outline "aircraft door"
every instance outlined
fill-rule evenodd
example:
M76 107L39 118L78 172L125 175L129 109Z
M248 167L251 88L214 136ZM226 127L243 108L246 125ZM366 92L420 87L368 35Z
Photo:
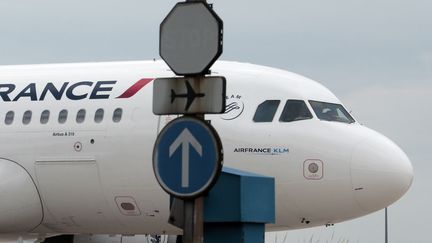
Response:
M37 161L35 165L37 178L47 214L43 224L44 226L56 231L63 232L81 232L83 228L87 228L91 230L96 230L103 229L105 224L109 223L112 212L105 198L102 190L98 168L96 160L92 159L57 159L49 160Z

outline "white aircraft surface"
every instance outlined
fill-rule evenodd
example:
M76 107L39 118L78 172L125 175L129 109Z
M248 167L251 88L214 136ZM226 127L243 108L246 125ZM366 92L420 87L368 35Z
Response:
M6 66L0 68L0 238L11 240L66 234L157 234L176 235L182 232L167 223L169 212L169 196L160 187L155 178L152 166L153 146L158 133L174 116L157 116L152 113L153 80L159 77L175 76L162 61L135 61L128 62ZM227 77L227 110L225 114L206 116L219 133L224 147L224 166L235 168L273 177L276 183L276 223L266 226L269 231L296 229L336 223L366 215L388 206L403 196L413 181L413 170L410 161L404 152L388 138L358 123L344 107L339 99L319 83L290 72L261 66L232 62L217 62L212 69L212 74Z

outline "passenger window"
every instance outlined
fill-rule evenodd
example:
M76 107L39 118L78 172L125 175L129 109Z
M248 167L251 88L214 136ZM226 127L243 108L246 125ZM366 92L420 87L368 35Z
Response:
M253 119L254 122L272 122L273 119L278 107L280 103L280 100L266 100L258 106L254 116Z
M8 125L12 124L14 119L14 113L13 111L9 111L6 113L5 120L5 124Z
M47 124L49 120L49 116L50 114L49 110L44 110L41 114L40 120L41 124Z
M303 100L288 100L285 105L280 118L279 121L284 122L289 122L301 120L311 119L312 115L308 108Z
M28 110L24 112L22 120L23 124L25 125L29 124L31 120L32 112L29 110Z
M101 109L96 110L96 111L95 115L94 120L96 123L100 123L103 119L104 115L104 110L100 108Z
M121 120L122 116L122 110L121 108L117 108L117 110L116 108L113 114L113 121L117 123Z
M77 114L76 118L76 122L78 123L82 123L85 119L86 111L84 109L80 109Z
M61 124L65 123L66 122L68 113L67 110L64 109L59 112L58 122Z

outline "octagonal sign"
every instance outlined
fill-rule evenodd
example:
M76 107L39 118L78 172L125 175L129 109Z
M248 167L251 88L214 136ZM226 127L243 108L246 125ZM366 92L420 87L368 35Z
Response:
M177 3L160 25L160 56L177 75L186 75L205 74L222 53L222 42L223 22L211 8L205 2L184 2Z

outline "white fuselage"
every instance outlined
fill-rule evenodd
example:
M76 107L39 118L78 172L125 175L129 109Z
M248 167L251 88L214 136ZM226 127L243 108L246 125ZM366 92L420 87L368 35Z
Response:
M152 161L153 146L158 133L174 116L157 116L152 113L153 78L174 76L161 61L11 66L0 66L0 233L9 234L31 233L40 234L90 233L99 234L179 234L179 230L167 223L169 212L169 196L160 188L153 174ZM224 150L224 166L231 167L274 177L276 182L276 223L267 227L271 230L301 228L335 223L365 215L386 207L401 197L411 185L413 174L411 163L402 150L387 138L355 122L326 121L318 118L309 101L315 101L342 104L328 89L313 81L292 73L260 66L230 62L219 62L212 68L213 74L227 77L227 114L206 116L220 135ZM286 100L302 100L312 115L311 119L284 122L280 119ZM253 118L258 106L267 100L279 100L273 119L268 122L255 122ZM318 163L318 172L312 174L308 167L310 160ZM121 208L121 202L131 203L136 207L129 211ZM49 82L56 90L46 88Z

